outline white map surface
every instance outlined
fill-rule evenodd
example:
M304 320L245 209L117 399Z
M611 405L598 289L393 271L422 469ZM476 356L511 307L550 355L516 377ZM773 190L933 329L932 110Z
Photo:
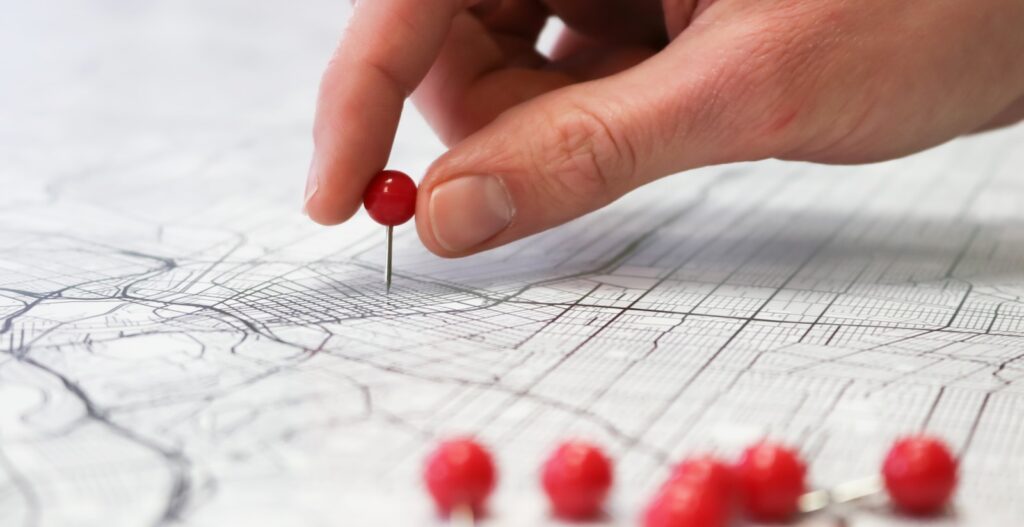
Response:
M755 438L768 436L797 445L810 462L812 484L825 486L873 474L893 437L922 430L945 436L963 459L957 514L925 525L1021 526L1024 515L1024 315L1024 128L959 141L905 160L863 167L834 167L766 162L701 170L669 178L567 226L474 258L446 261L424 252L409 225L398 230L395 288L382 294L383 230L363 217L337 229L314 226L299 211L316 82L346 17L346 2L158 1L18 2L0 17L0 413L0 526L285 525L322 526L433 525L436 521L418 482L422 458L438 438L470 431L492 446L501 465L501 481L487 525L540 525L548 522L536 468L556 441L573 435L599 441L617 461L618 481L605 525L630 525L672 461L700 450L732 455ZM392 165L418 174L442 149L419 118L409 111L396 146ZM850 515L850 525L905 525L881 504L868 504Z

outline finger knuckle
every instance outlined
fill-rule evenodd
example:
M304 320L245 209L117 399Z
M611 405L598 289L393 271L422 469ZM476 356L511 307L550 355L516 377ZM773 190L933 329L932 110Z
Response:
M636 162L636 154L629 138L609 125L602 115L581 104L546 114L544 125L548 133L539 135L544 143L537 151L546 153L534 159L535 168L544 183L551 186L548 190L553 195L575 200L605 202L611 201L632 176Z

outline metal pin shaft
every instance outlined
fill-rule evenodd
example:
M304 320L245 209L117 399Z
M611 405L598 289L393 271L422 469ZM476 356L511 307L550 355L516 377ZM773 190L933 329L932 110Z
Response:
M884 486L880 477L874 476L845 483L833 488L813 491L804 494L800 499L799 509L801 513L806 514L822 512L834 505L839 505L862 499L881 492ZM828 519L833 527L846 527L848 523L845 516L842 512L834 511L828 514Z
M834 504L842 504L861 499L879 493L883 488L883 484L880 478L876 476L844 483L831 489L812 491L801 496L799 508L801 513L808 513L822 510Z
M473 510L469 505L461 504L455 507L451 512L450 517L451 523L451 527L472 527L476 525Z
M386 291L389 295L392 281L392 263L393 241L393 226L388 226L386 230L386 254L385 273Z

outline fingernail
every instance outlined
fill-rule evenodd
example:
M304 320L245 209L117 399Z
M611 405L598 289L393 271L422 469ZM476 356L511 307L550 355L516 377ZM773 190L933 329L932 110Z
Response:
M457 252L472 248L494 236L509 225L515 212L509 195L504 185L498 177L489 175L460 177L441 184L432 191L429 203L430 221L436 241L448 251Z
M307 206L310 200L316 193L319 187L319 164L315 155L314 155L309 168L305 189L302 211L303 213L308 214Z

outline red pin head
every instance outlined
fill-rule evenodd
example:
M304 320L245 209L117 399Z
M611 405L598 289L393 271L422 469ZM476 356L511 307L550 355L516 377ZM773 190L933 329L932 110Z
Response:
M598 515L613 482L613 471L611 462L598 447L582 441L569 441L559 446L544 464L542 478L543 486L556 516L569 519L589 519Z
M439 510L444 515L448 515L454 508L467 507L476 515L482 512L487 498L495 485L496 471L491 456L488 451L472 439L460 438L443 442L427 458L424 475L425 483Z
M761 442L744 451L735 469L736 483L739 494L741 505L748 516L755 520L767 522L785 521L790 518L797 512L800 498L805 491L805 481L806 467L796 452L782 446L767 442Z
M725 527L729 519L729 503L726 496L722 495L714 486L703 485L697 479L672 479L659 491L646 510L643 519L643 527Z
M734 488L734 479L733 468L724 462L710 455L702 455L685 460L674 468L666 485L681 481L690 481L697 485L704 486L721 495L727 502L731 501Z
M407 175L401 172L392 170L385 170L380 172L371 180L363 195L363 203L371 218L385 226L396 226L406 222L415 214L416 193L417 189L413 180Z
M925 436L915 436L902 439L896 442L889 452L884 462L882 471L888 493L897 507L906 512L917 515L928 515L940 512L949 501L955 489L957 481L957 461L943 442L937 439Z

